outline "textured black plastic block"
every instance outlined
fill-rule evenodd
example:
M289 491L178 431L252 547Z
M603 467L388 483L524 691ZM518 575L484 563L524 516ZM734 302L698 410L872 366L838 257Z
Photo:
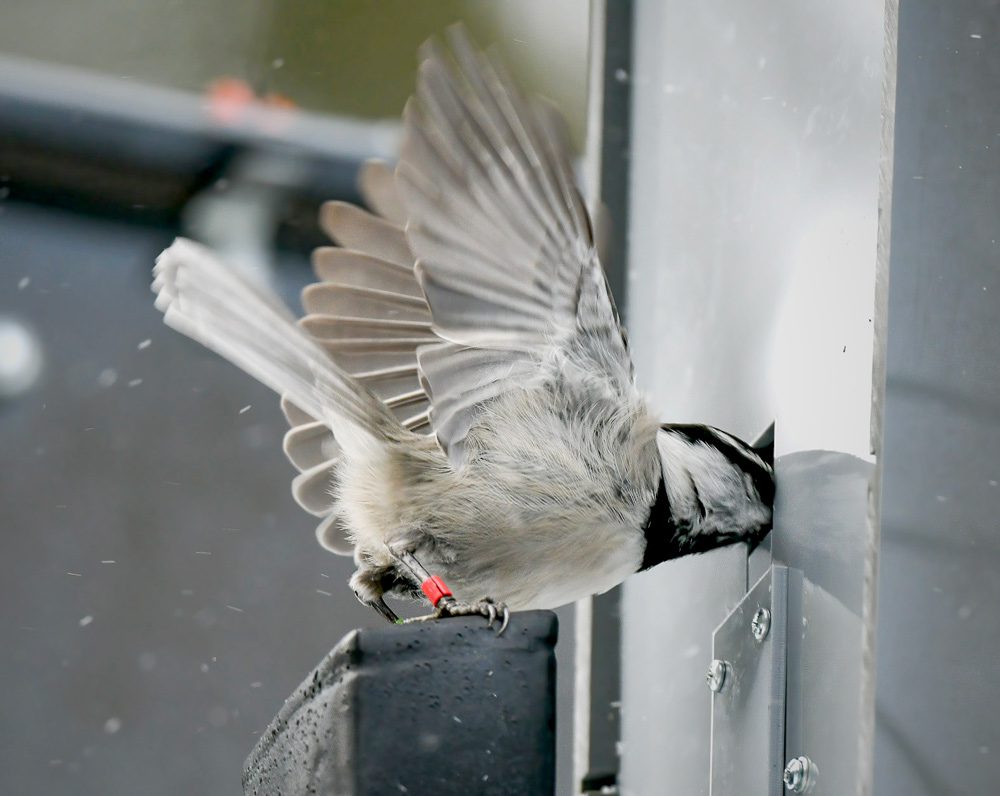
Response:
M514 613L505 634L497 636L482 617L456 618L410 625L351 631L328 655L284 705L244 764L243 793L264 796L319 794L335 796L386 796L408 792L417 796L533 796L553 793L555 773L555 670L556 616L548 610Z

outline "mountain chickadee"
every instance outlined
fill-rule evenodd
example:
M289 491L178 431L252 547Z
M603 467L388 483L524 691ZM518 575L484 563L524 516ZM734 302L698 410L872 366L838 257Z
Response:
M181 238L156 259L153 288L167 324L216 351L279 393L289 423L284 450L301 473L292 484L301 506L321 518L316 535L325 549L354 556L357 567L350 583L359 599L396 622L383 596L428 597L438 615L482 614L491 620L511 609L552 608L611 588L631 574L672 558L764 536L771 524L773 470L755 449L727 433L707 426L660 424L636 388L625 336L599 258L590 219L573 181L563 120L548 105L522 97L498 61L478 51L458 27L449 31L451 53L432 43L422 49L417 91L404 110L405 137L395 171L378 162L364 165L359 187L377 216L349 204L328 201L321 210L321 226L341 246L317 249L313 262L319 280L302 292L307 315L298 322L277 298L227 267L205 248Z

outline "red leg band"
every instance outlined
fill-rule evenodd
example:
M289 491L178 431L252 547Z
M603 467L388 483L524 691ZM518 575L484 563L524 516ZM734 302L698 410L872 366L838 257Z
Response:
M421 589L433 606L436 607L441 599L453 596L451 591L439 577L435 576L431 576L421 584Z

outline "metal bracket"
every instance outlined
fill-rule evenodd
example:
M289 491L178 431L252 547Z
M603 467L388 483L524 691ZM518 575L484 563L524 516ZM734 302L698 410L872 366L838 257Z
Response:
M783 788L787 636L788 592L788 569L783 566L771 566L713 633L713 662L725 664L726 677L712 697L710 796L744 796L748 793L782 796Z

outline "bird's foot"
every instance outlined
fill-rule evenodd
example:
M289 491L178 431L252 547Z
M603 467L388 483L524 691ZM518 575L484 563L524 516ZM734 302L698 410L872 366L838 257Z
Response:
M403 620L403 624L434 620L446 617L475 616L480 615L486 617L488 626L492 628L498 619L502 620L496 635L501 635L506 629L509 623L510 611L506 604L496 602L490 598L484 598L472 603L461 602L449 594L440 598L436 604L434 612L424 616Z
M406 623L432 620L450 616L455 617L481 615L487 618L489 628L493 627L498 618L502 620L497 635L503 634L509 624L510 612L506 605L485 597L473 603L467 603L457 600L441 578L430 573L415 557L412 552L404 549L396 549L390 545L389 550L399 563L410 575L414 582L420 584L420 589L434 608L432 614L400 621Z

